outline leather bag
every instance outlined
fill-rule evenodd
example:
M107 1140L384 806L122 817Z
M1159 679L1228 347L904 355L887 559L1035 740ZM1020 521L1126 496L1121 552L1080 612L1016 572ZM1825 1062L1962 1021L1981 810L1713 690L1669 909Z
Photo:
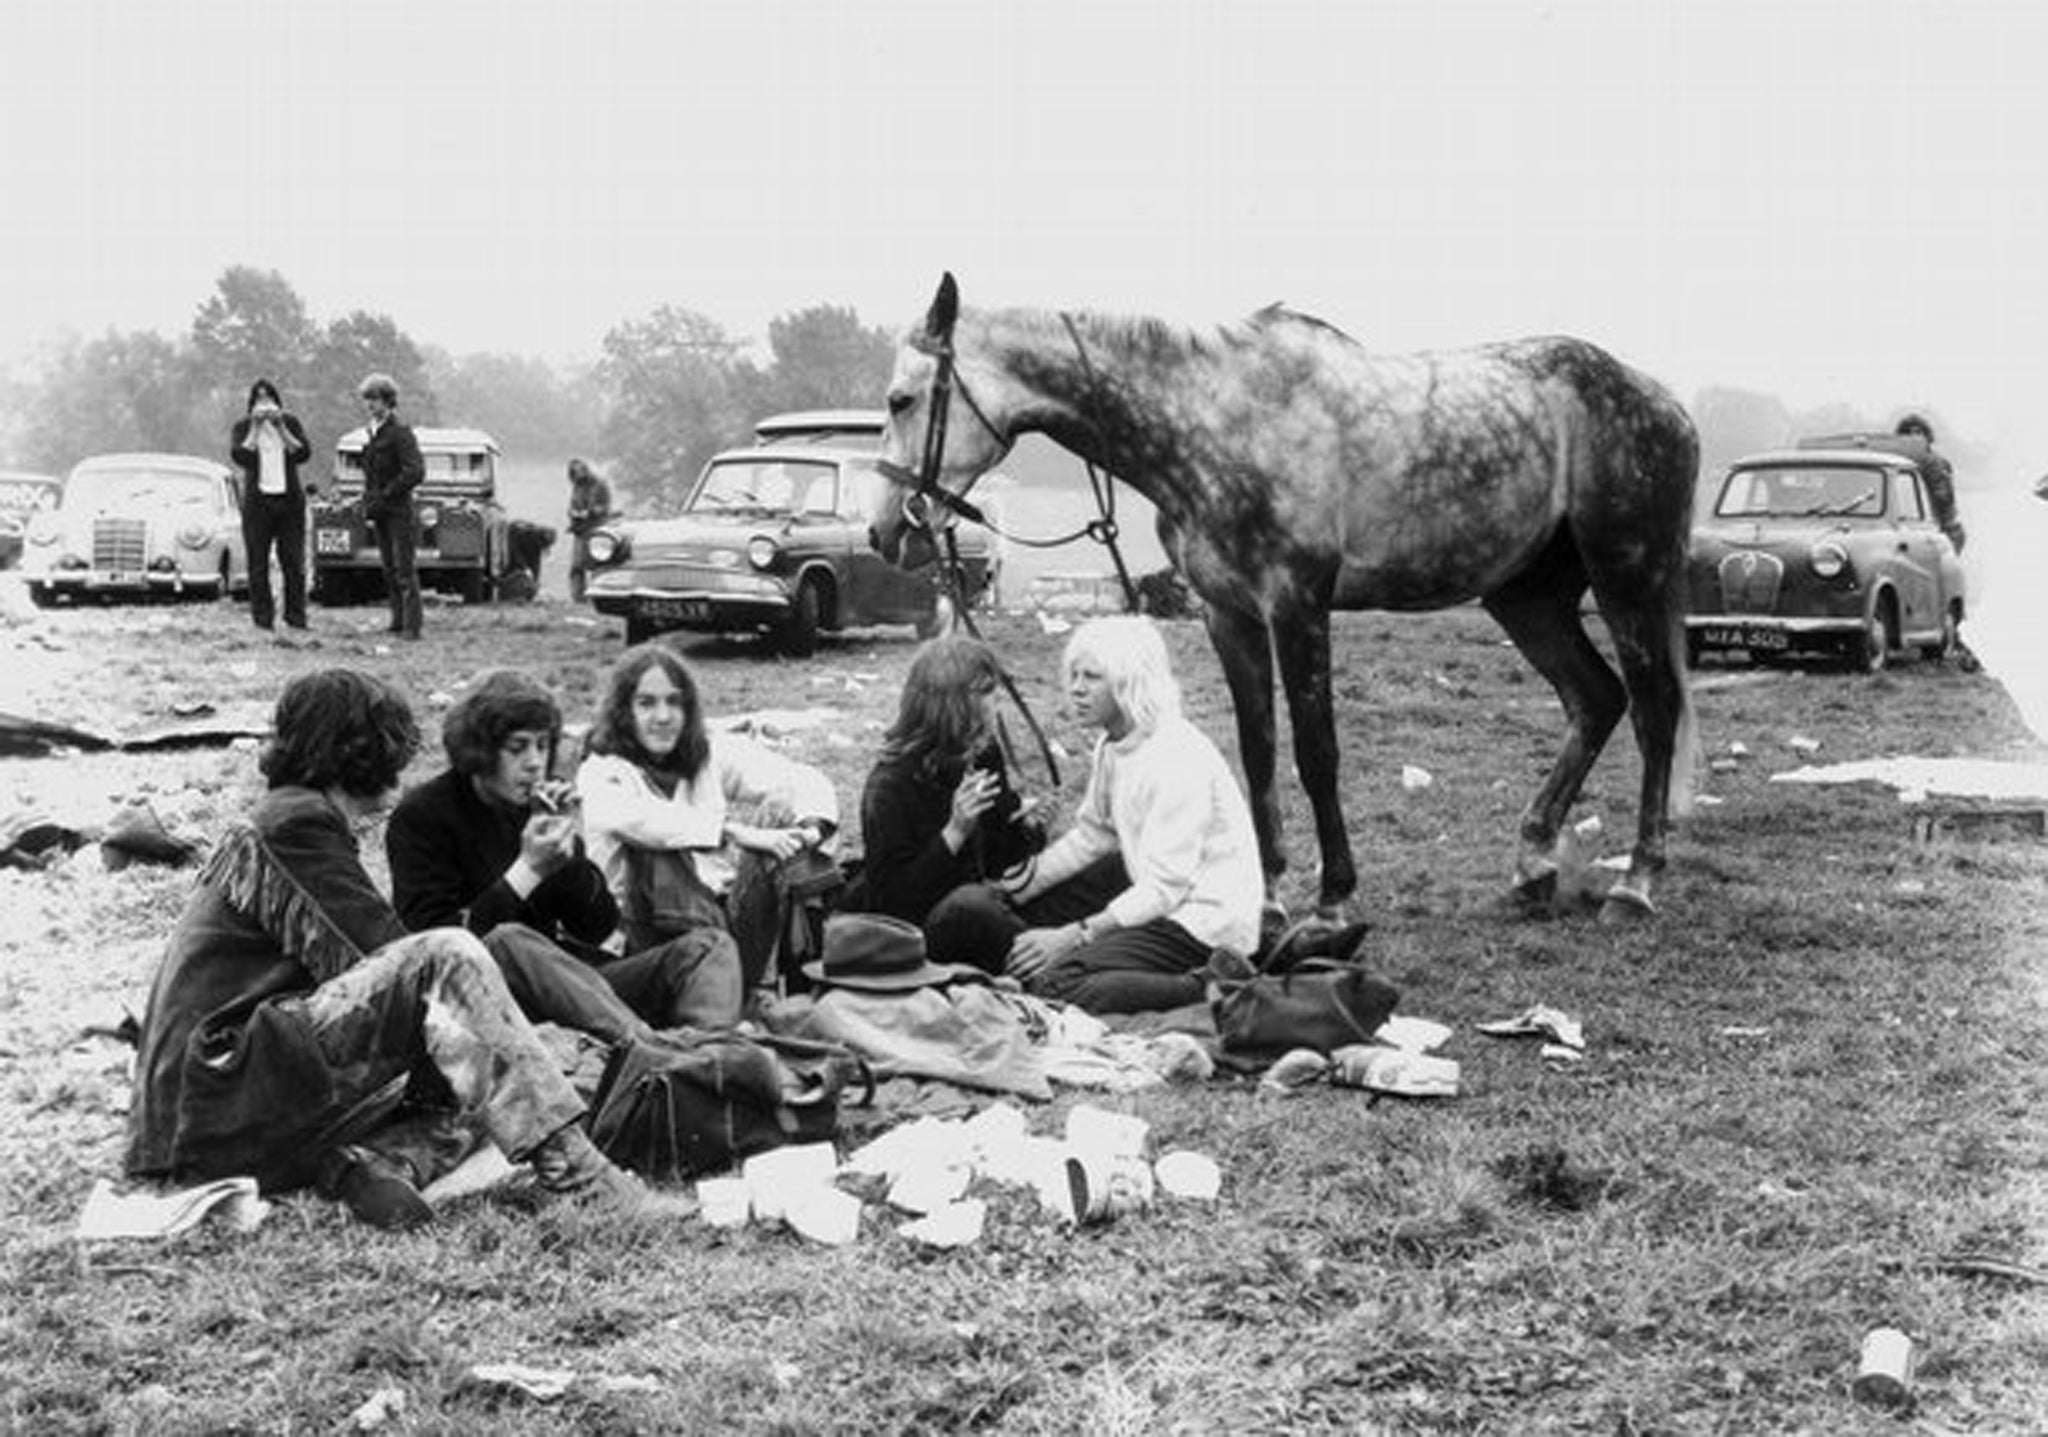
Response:
M785 1145L829 1140L837 1131L842 1100L858 1091L857 1101L871 1101L874 1081L862 1059L837 1044L782 1037L753 1038L730 1032L677 1029L622 1043L612 1052L591 1107L590 1138L613 1161L654 1182L677 1182L725 1169L746 1158Z
M1216 982L1212 1008L1221 1048L1228 1058L1267 1063L1294 1049L1307 1048L1326 1055L1343 1046L1369 1042L1398 1005L1398 991L1356 963L1310 957L1283 973L1267 973Z

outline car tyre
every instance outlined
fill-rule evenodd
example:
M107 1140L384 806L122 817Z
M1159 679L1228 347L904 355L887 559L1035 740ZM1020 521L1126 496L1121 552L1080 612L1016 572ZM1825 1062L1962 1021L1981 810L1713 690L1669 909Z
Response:
M1940 639L1936 643L1922 647L1922 652L1925 658L1933 662L1941 662L1957 654L1961 647L1960 636L1961 615L1959 605L1951 604L1944 615Z
M1865 674L1878 674L1886 668L1891 650L1890 629L1887 604L1881 600L1866 622L1861 638L1851 655L1856 667Z
M28 587L29 596L35 607L45 609L53 607L57 601L56 592L50 584L30 583Z
M801 583L781 628L780 643L784 652L793 657L808 657L816 651L822 617L822 600L819 586L814 580L806 579Z

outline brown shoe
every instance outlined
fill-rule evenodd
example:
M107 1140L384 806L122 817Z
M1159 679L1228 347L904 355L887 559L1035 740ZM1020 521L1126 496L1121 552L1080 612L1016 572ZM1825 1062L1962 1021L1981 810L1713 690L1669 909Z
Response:
M546 1191L629 1216L681 1218L695 1212L695 1202L679 1195L657 1193L646 1186L640 1179L615 1165L594 1145L581 1127L572 1124L555 1132L527 1156L540 1186Z

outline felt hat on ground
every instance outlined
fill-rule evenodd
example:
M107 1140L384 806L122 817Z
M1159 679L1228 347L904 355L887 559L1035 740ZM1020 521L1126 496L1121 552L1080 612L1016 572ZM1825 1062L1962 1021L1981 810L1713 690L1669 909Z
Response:
M864 913L835 913L825 920L820 959L803 965L802 972L816 983L866 991L887 992L907 991L985 975L965 965L931 963L921 928L890 916Z

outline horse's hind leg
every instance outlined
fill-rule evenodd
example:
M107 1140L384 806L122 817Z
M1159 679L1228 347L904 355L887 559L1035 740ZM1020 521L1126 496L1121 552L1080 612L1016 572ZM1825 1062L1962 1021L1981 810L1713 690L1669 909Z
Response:
M1263 615L1229 608L1210 599L1205 608L1207 628L1231 696L1254 827L1270 898L1287 863L1275 784L1277 744L1271 637Z
M1290 604L1275 611L1272 624L1281 677L1290 710L1298 775L1308 796L1315 819L1321 864L1319 910L1331 916L1356 889L1356 874L1338 790L1339 757L1331 692L1330 621L1328 610L1307 604Z
M1627 707L1627 690L1586 634L1578 606L1585 584L1569 539L1561 535L1539 564L1482 601L1522 653L1553 687L1565 710L1568 728L1564 748L1522 817L1515 893L1526 902L1546 902L1554 891L1557 867L1554 850L1564 821L1587 776Z
M1626 601L1603 582L1595 583L1595 593L1615 646L1630 701L1630 715L1642 762L1637 839L1627 874L1610 889L1603 917L1626 917L1626 911L1651 912L1650 883L1664 869L1676 763L1691 763L1690 751L1691 719L1685 670L1681 599L1675 581L1660 586L1648 597Z

